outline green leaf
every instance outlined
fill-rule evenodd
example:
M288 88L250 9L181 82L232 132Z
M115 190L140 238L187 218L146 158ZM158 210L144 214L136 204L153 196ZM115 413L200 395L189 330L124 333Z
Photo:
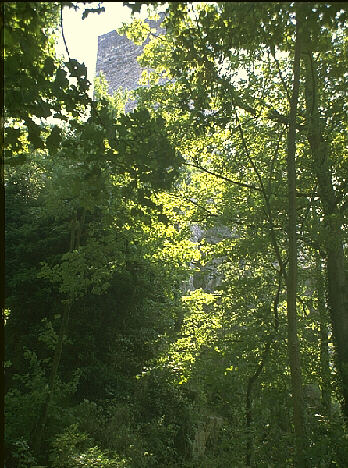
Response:
M67 78L67 75L66 71L60 68L56 71L55 83L58 87L59 89L64 88L66 88L69 84L69 82Z
M54 151L58 148L60 144L62 139L61 135L61 131L59 127L55 126L52 130L50 134L47 138L46 141L46 145L49 150Z
M43 69L46 75L50 76L54 74L55 67L56 69L55 63L53 58L49 56L50 57L46 57L44 67L44 69Z
M166 216L168 215L162 214L158 214L157 217L158 217L158 221L166 225L169 225L170 221L168 217Z
M26 121L27 126L28 130L28 138L31 144L36 148L44 148L44 143L41 137L41 130L40 126L30 119Z

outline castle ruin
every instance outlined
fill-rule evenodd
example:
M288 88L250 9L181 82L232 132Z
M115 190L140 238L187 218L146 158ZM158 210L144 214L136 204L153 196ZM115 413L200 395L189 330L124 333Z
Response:
M104 74L109 86L109 92L111 95L121 87L125 90L133 91L140 86L139 81L141 74L143 70L137 61L137 57L143 53L144 47L149 41L149 36L142 45L137 45L125 36L121 36L115 30L98 37L98 47L96 67L96 77L102 72ZM160 25L164 18L164 13L159 13L160 19L156 21L146 19L145 22L149 25L151 29L155 29L158 35L165 33L165 29L160 27ZM135 102L126 104L126 111L131 111L135 106Z

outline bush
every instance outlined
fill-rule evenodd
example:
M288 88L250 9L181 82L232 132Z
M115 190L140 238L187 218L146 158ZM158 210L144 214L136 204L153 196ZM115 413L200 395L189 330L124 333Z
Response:
M109 458L107 454L99 449L96 445L95 447L90 448L85 452L71 458L71 462L70 467L73 468L125 468L127 465L126 460L122 460L117 457Z
M92 438L85 433L79 431L77 424L73 424L56 437L52 445L51 460L52 468L126 468L126 460L122 460L115 454L110 455L102 450L97 446L90 447L94 444Z
M17 440L13 443L12 452L12 456L15 461L16 459L16 468L28 468L37 462L31 453L27 441L22 438Z

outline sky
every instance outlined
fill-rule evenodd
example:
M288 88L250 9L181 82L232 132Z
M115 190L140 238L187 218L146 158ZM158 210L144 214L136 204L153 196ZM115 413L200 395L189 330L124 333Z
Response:
M100 14L94 13L90 14L82 21L82 14L86 6L82 4L78 11L64 7L63 12L63 29L70 57L76 59L87 66L88 74L88 79L93 83L95 71L98 42L98 36L102 35L122 26L122 22L131 22L131 10L120 2L103 2L106 11ZM58 56L64 55L66 59L65 47L62 38L60 38L56 49ZM99 4L97 3L88 5L88 8L95 8ZM146 13L143 9L141 17L145 17Z

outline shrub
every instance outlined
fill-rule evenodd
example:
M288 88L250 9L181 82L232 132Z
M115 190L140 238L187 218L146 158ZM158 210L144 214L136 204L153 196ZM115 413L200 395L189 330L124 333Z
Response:
M125 468L127 464L126 460L122 460L116 455L102 451L98 446L90 446L94 444L92 438L85 433L79 431L77 424L73 424L62 433L57 436L52 444L51 461L53 468Z

